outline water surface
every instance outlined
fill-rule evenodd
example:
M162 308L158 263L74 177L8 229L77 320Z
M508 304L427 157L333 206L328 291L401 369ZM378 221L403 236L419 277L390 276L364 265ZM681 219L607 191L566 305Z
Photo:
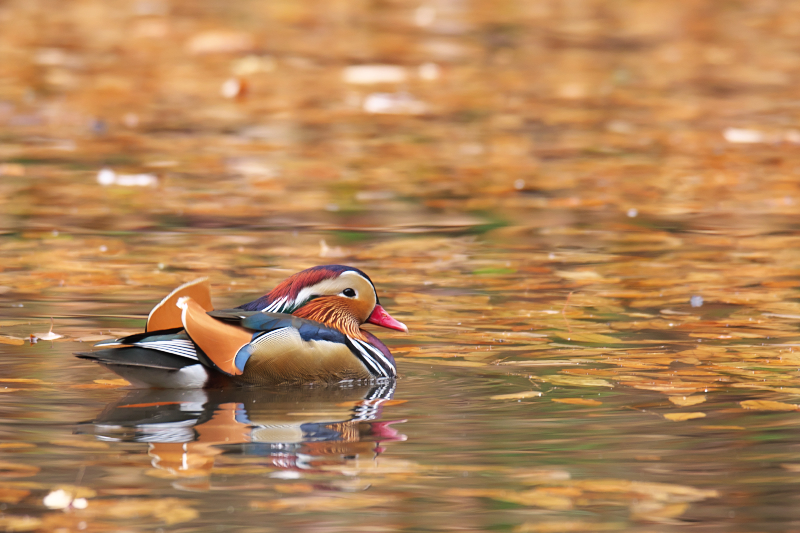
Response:
M785 3L487 2L368 3L151 1L119 5L89 0L76 4L12 1L0 4L0 420L0 525L10 531L481 531L542 532L792 531L798 526L796 481L800 466L796 437L800 393L798 204L797 8ZM253 300L296 271L327 262L353 265L369 273L387 310L410 327L409 335L372 329L397 356L400 379L387 386L211 391L135 391L97 365L71 357L99 340L140 331L149 310L177 285L209 275L217 308Z

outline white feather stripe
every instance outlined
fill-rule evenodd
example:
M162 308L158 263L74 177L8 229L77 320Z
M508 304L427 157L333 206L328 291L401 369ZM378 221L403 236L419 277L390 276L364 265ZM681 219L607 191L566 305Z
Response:
M191 341L179 339L174 339L176 340L164 341L138 342L133 345L141 347L169 353L194 360L198 360L195 347Z
M281 312L282 309L287 300L287 297L284 297L278 300L277 300L268 306L261 310L261 312Z
M367 352L356 339L348 336L348 338L351 342L354 347L361 353L363 357L362 361L369 365L374 370L377 375L384 377L390 377L386 372L370 353Z
M384 368L389 369L390 374L384 374L388 377L392 377L396 375L395 367L385 356L381 351L368 343L361 341L357 339L352 339L356 342L360 343L362 346L376 357L378 361L382 361Z

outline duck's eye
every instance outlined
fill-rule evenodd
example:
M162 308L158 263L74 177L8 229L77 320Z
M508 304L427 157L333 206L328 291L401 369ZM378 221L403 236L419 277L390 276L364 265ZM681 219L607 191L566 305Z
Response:
M352 298L356 296L356 292L355 290L351 288L347 288L341 293L346 297Z

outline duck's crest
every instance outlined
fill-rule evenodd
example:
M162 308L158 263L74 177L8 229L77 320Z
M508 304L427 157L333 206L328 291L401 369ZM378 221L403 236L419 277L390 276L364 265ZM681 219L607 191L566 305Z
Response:
M366 274L357 268L343 265L322 265L310 268L293 275L279 283L274 289L264 296L238 307L240 309L251 311L260 311L286 313L290 313L306 302L295 301L304 288L310 287L325 280L336 278L344 272L351 271L355 272L372 282Z

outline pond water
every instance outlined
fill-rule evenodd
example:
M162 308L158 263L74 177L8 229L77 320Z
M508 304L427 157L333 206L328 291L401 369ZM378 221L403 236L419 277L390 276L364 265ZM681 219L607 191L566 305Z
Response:
M666 532L670 531L757 532L798 530L800 349L799 115L796 103L798 6L776 3L582 2L239 2L137 1L121 6L90 0L72 4L29 0L0 2L0 410L0 525L7 531L344 531ZM357 266L372 276L385 309L409 326L409 334L372 329L395 353L401 378L382 385L191 391L134 390L101 367L71 356L100 340L141 331L150 308L179 284L209 275L216 308L232 307L259 297L293 272L326 262Z

